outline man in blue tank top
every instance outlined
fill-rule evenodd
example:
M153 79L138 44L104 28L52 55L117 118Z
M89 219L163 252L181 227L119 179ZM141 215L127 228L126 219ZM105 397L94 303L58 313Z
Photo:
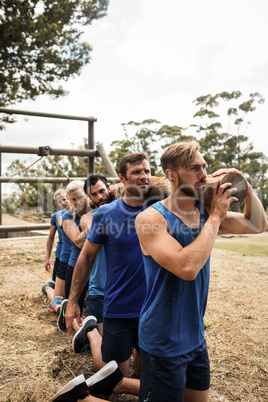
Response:
M100 206L93 216L92 226L75 268L66 316L67 329L70 322L75 318L80 322L80 316L77 306L77 300L82 288L82 284L88 279L96 257L102 245L104 245L106 258L107 276L104 298L102 352L102 361L106 363L112 360L116 360L120 369L125 377L129 376L130 358L133 348L138 351L138 327L140 312L146 294L146 287L142 255L135 227L135 219L138 213L144 209L146 197L149 189L150 179L150 167L147 155L143 153L133 153L124 156L120 161L119 170L119 177L124 186L125 192L123 198L118 199L109 204ZM71 325L68 330L71 335ZM138 353L136 354L138 363Z
M242 174L234 169L216 171L211 206L205 207L197 201L204 191L206 184L206 163L199 151L199 145L195 143L180 143L169 146L161 157L162 168L171 184L171 193L169 197L155 204L139 214L136 220L136 228L143 255L147 289L146 297L141 311L139 331L139 342L141 357L141 374L140 401L161 402L207 402L210 383L209 361L204 334L204 317L207 301L209 284L210 254L219 231L238 234L249 233L260 233L266 229L267 221L262 205L249 184L245 202L244 213L227 212L229 205L238 199L231 194L234 190L229 182L220 186L216 176L229 171Z

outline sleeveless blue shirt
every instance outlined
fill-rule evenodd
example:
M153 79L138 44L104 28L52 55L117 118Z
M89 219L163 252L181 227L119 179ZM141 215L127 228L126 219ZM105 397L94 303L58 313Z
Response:
M195 280L189 281L181 279L162 267L150 256L143 255L145 272L147 287L147 293L144 304L142 308L139 327L139 346L145 351L156 356L167 357L179 356L187 353L199 347L204 341L204 323L203 319L205 312L207 300L209 284L210 266L210 257L198 274ZM200 212L201 222L201 227L197 229L192 229L188 226L177 216L165 207L160 201L151 206L163 215L167 222L172 236L184 247L192 243L200 232L208 217L208 215L202 205L197 202L196 205Z
M56 230L58 231L58 240L56 248L55 253L56 258L60 258L61 249L62 243L62 232L59 224L57 220L58 217L62 215L67 211L64 210L60 210L56 212L51 216L51 222L50 222L52 226L56 226Z
M77 260L81 251L82 250L78 247L69 239L70 243L71 251L69 257L68 264L69 266L74 268ZM80 232L82 231L80 226L80 222L81 218L77 212L75 211L70 210L65 213L62 218L62 224L64 220L67 220L74 221L74 222L77 226ZM63 231L66 237L67 236L68 237L64 231ZM74 215L75 213L75 217Z

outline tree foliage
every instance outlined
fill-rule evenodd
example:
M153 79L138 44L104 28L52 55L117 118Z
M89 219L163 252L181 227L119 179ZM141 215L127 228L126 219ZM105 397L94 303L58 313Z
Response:
M83 66L89 63L91 47L88 43L82 41L81 36L83 32L82 27L91 24L93 20L103 17L106 13L108 5L108 0L73 0L69 1L63 0L0 0L0 83L1 89L0 106L5 106L19 102L25 99L35 99L38 95L47 94L53 97L58 97L66 93L59 83L79 74Z
M248 128L251 123L249 119L249 114L255 111L257 106L264 103L264 98L259 92L251 93L248 98L244 98L240 91L230 92L224 92L213 95L209 95L198 97L194 102L195 106L199 107L199 110L195 113L194 118L199 120L199 124L192 125L201 137L199 140L201 147L201 151L208 164L208 171L211 173L220 168L228 167L233 167L243 172L247 178L253 185L263 202L266 209L268 205L267 200L267 177L268 161L266 156L261 152L256 152L252 143L248 141L246 133Z

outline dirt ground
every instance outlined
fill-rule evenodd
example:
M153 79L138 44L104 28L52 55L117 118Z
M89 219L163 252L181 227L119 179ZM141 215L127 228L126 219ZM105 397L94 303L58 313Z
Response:
M57 328L55 315L47 311L48 301L41 293L41 285L51 277L44 269L46 237L0 240L0 297L1 315L0 338L0 401L49 401L51 396L76 375L83 373L88 377L94 373L90 351L85 355L77 355L72 352L70 339L67 334L60 332ZM246 256L237 253L214 249L212 255L210 292L205 320L207 325L206 336L211 364L211 380L210 401L268 401L267 332L267 307L268 291L267 279L268 257ZM123 395L111 397L110 401L137 401L136 397Z

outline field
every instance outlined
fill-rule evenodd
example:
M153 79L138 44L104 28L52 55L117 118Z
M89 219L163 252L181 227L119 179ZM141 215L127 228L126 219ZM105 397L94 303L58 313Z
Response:
M1 316L0 339L0 401L31 401L38 402L49 401L51 396L68 381L77 375L83 373L88 377L94 373L90 351L85 355L77 355L72 352L70 339L67 334L61 332L57 329L55 315L47 311L48 301L41 293L41 285L49 279L49 275L44 269L46 237L25 238L0 240L0 294ZM268 391L268 381L267 352L268 348L267 313L268 290L267 279L268 257L267 252L268 238L267 233L258 237L257 244L263 243L263 248L256 250L255 245L257 237L219 239L214 249L212 255L210 292L205 320L207 328L206 335L211 364L211 380L210 401L267 401ZM114 402L120 401L137 402L136 398L126 395L114 396L110 400ZM244 241L248 245L242 251ZM239 243L234 247L234 241ZM233 247L233 252L227 249Z

